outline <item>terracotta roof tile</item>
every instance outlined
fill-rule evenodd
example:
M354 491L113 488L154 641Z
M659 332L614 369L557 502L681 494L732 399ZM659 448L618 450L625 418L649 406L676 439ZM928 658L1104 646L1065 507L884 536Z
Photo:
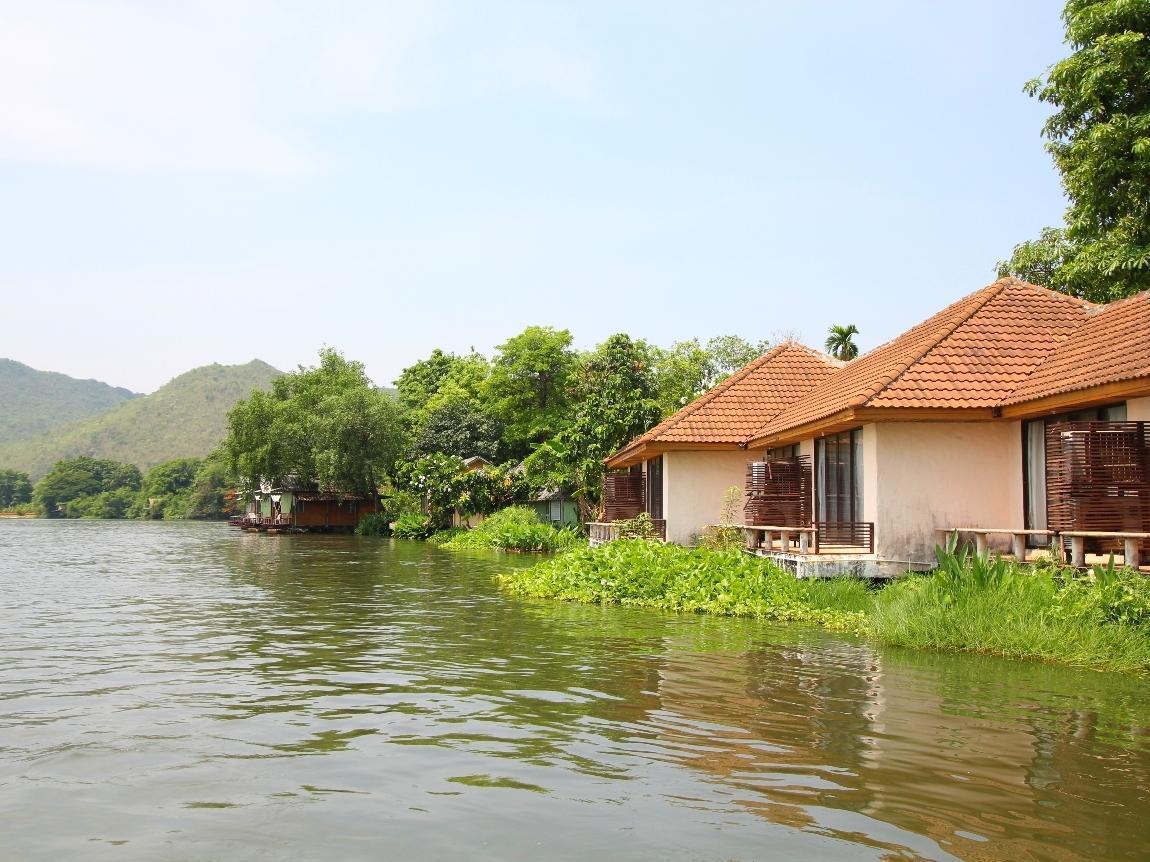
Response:
M1085 322L1070 338L1064 340L1040 366L1016 387L1003 403L1012 404L1091 387L1150 375L1150 291L1092 309Z
M739 444L749 435L837 371L842 363L793 341L788 341L770 350L627 445L612 457L612 462L647 443L696 444Z
M962 299L912 329L850 363L823 384L751 434L749 442L817 421L849 408L985 408L997 406L1038 368L1059 344L1086 321L1095 305L1008 277L994 283Z

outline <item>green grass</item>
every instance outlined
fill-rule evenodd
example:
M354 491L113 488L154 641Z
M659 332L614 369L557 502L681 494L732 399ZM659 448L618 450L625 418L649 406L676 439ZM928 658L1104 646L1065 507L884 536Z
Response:
M599 548L576 550L530 568L498 576L503 589L520 596L807 623L864 635L883 644L927 650L977 652L1006 658L1035 660L1081 667L1141 674L1150 673L1150 579L1130 571L1098 568L1088 574L1055 567L1022 567L1004 562L943 553L936 573L908 577L876 590L856 579L800 580L767 561L738 552L681 547L639 540L621 540Z
M577 531L570 529L558 529L548 524L541 523L534 509L523 506L511 506L492 514L476 527L468 530L457 528L435 534L429 539L432 543L451 550L474 549L497 549L506 551L559 553L584 545L585 541Z

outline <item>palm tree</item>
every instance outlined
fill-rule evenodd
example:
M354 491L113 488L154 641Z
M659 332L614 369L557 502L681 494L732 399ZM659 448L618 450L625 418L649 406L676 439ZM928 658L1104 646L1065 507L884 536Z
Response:
M849 361L858 357L859 349L852 337L860 332L854 324L845 326L833 325L828 329L828 336L825 342L825 350L837 359L844 361Z

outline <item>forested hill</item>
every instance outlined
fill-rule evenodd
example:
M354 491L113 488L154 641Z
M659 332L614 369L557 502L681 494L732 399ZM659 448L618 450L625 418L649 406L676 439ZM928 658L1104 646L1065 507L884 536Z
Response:
M0 442L0 468L11 468L29 473L34 481L45 474L60 459L84 455L137 464L142 470L171 459L206 455L225 437L229 408L257 388L266 388L281 372L257 359L244 365L227 366L215 364L195 369L175 378L154 393L124 401L101 415L89 417L33 438Z
M37 370L14 360L0 358L0 446L19 438L35 437L86 418L104 413L128 400L138 397L134 392L94 380L81 380L59 373Z

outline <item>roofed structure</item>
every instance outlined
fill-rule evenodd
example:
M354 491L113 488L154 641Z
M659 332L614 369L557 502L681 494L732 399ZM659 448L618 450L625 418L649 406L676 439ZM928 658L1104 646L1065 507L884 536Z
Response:
M750 434L744 443L753 446L769 445L816 433L827 433L865 421L898 416L903 418L990 419L1061 346L1089 322L1099 308L1092 303L1007 277L969 295L910 330L852 362L819 387Z
M843 366L841 362L789 339L767 352L618 451L607 461L608 467L617 468L634 464L670 449L739 448L750 434L775 417L801 397L827 380Z

